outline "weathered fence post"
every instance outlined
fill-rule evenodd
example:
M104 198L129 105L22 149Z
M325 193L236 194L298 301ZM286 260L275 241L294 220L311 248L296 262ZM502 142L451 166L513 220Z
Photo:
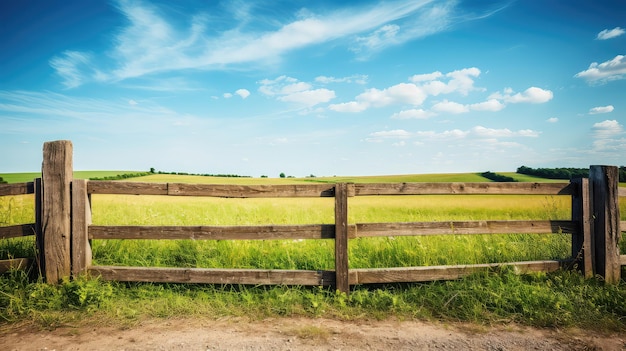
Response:
M348 184L344 183L339 183L335 185L335 259L336 289L346 294L349 294L349 274L348 270L349 265L348 258Z
M619 283L621 266L620 260L619 243L621 236L620 226L619 197L618 187L619 183L619 175L618 168L614 166L591 166L589 175L591 191L592 210L594 222L593 225L593 236L596 274L602 276L607 283L614 284Z
M35 257L37 269L38 269L37 274L43 276L45 273L45 268L43 236L42 231L42 203L43 199L42 190L42 179L37 177L34 181L35 214L35 233L36 253L36 257Z
M71 270L70 244L71 234L71 193L70 188L73 177L72 162L72 141L62 140L44 143L43 148L42 177L42 206L41 222L43 246L43 277L49 283L56 283L70 276Z
M72 228L71 251L71 267L73 276L77 276L85 271L91 264L92 254L91 247L88 236L88 227L91 223L91 211L87 189L88 180L77 179L72 181Z
M571 183L576 186L577 191L572 197L572 220L580 222L580 230L578 235L573 236L572 241L572 257L578 262L580 270L586 278L592 278L594 273L593 254L594 247L593 244L590 202L589 197L590 197L589 180L585 178L573 179Z

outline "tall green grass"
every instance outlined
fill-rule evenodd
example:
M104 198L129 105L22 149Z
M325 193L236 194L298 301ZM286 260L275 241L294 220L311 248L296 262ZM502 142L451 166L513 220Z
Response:
M0 196L0 226L5 226L32 223L35 223L34 198L32 195L21 195L17 196ZM6 239L0 240L0 260L6 259L31 257L35 257L35 235L27 237Z
M334 222L334 202L332 198L290 199L225 199L190 197L94 195L92 199L93 209L93 223L97 225L211 225L326 224ZM236 241L205 241L97 240L93 242L95 263L104 265L173 266L223 268L330 269L334 267L334 250L332 241L322 240L287 241L283 240ZM352 268L362 268L484 263L567 258L570 253L570 236L554 234L542 235L517 234L513 235L438 236L424 237L364 238L350 241L349 261ZM476 195L438 196L401 196L356 197L349 200L349 223L475 220L521 220L568 219L571 211L568 197L561 196L492 196Z
M569 327L574 326L598 330L626 330L626 285L609 286L596 279L585 280L576 272L561 271L549 274L516 275L512 270L505 269L498 273L488 272L453 281L375 286L355 286L348 297L326 288L132 283L105 282L84 277L54 286L31 280L28 272L12 271L0 277L0 322L30 321L47 328L80 323L135 323L145 318L245 316L256 319L280 316L322 316L345 319L375 318L432 319L490 324L513 322L537 326ZM93 223L97 225L241 225L334 223L334 198L294 199L224 199L188 197L92 195ZM288 269L334 269L333 240L247 240L243 241L145 240L93 240L94 264L141 266ZM565 258L570 255L570 236L566 234L487 235L360 238L349 241L349 262L351 268L464 264ZM401 196L355 197L349 199L349 223L473 220L551 220L570 219L569 197L557 196L438 195L434 196ZM0 225L34 222L32 195L15 197L0 197ZM140 181L230 183L252 180L244 179L162 175L150 175ZM256 179L260 184L317 181L327 179ZM16 246L14 241L0 240L0 255L9 255ZM626 218L626 201L620 201L622 219ZM455 175L444 181L472 181ZM26 241L25 247L34 251L34 243ZM391 180L371 178L372 183Z
M87 179L96 177L100 178L120 175L123 174L133 174L140 173L140 171L74 171L72 176L76 179ZM41 178L41 172L23 172L21 173L0 173L0 177L9 183L14 183L31 182L37 178Z

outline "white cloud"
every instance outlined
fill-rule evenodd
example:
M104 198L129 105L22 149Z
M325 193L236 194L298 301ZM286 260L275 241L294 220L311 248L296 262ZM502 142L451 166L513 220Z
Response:
M474 67L457 70L446 74L446 76L452 78L448 84L448 88L450 92L454 91L466 95L471 91L477 89L473 87L474 81L471 77L478 77L481 72L478 68Z
M432 108L433 111L438 112L457 114L469 112L469 106L446 100L435 104Z
M246 99L250 94L250 92L246 89L239 89L237 90L236 90L235 94L239 95L242 99Z
M277 23L276 17L269 19L249 6L244 10L230 7L235 14L234 18L230 18L231 27L224 27L223 17L197 13L187 18L187 27L181 27L163 14L168 9L140 2L122 1L116 4L118 9L130 24L118 31L112 42L113 46L107 56L112 57L115 61L110 70L98 69L99 80L117 81L162 72L185 69L213 70L241 64L276 62L283 54L308 46L340 39L349 40L361 35L357 42L361 52L374 51L444 30L451 25L450 17L456 4L448 4L444 6L434 6L427 0L408 2L390 2L364 6L344 7L332 12L317 14L309 10L296 13L295 20L279 23L270 29L258 29L269 22ZM64 78L64 85L75 88L83 82L77 62L65 52L64 56L53 59L51 63ZM246 28L256 28L252 32Z
M416 74L409 78L409 80L415 83L416 83L435 80L443 76L442 72L436 71L435 72L426 74Z
M435 113L421 109L411 109L407 110L403 110L397 113L395 113L390 117L393 119L426 119L436 115Z
M335 98L335 92L331 90L325 89L317 89L311 90L299 91L282 96L277 99L285 102L292 102L304 105L310 107L318 104L327 102L334 98Z
M286 76L281 76L273 80L265 79L259 82L261 85L258 91L267 96L276 97L278 101L297 103L309 107L322 103L328 102L336 97L334 91L325 88L317 89L312 89L312 84L305 82L301 82L294 78Z
M361 103L356 101L353 101L345 103L333 104L329 105L329 109L337 112L341 112L354 113L361 112L367 109L368 105L365 103Z
M553 94L551 90L546 90L536 87L530 87L523 92L514 94L513 90L510 88L506 88L503 93L498 92L490 95L488 99L496 99L501 100L508 103L544 103L551 100L553 98Z
M595 123L593 126L594 132L597 137L610 137L624 133L624 128L618 121L614 120L606 120L601 122Z
M500 138L523 137L539 137L540 132L528 129L513 131L507 128L500 129L488 128L481 126L477 126L471 129L471 134L483 138Z
M411 133L405 130L401 129L397 129L395 130L374 132L369 134L369 138L365 140L369 142L374 142L378 143L383 141L386 139L409 139L412 135Z
M223 97L227 99L232 98L233 94L231 93L225 93L224 92Z
M488 128L481 126L477 126L467 130L454 129L440 132L430 131L419 131L411 133L403 129L370 133L369 137L366 141L375 142L382 142L388 139L397 139L404 140L414 138L419 140L418 144L422 144L426 142L445 141L468 139L484 141L503 145L499 138L534 138L539 136L540 132L528 129L513 131L507 128L501 129ZM519 145L517 142L511 144Z
M366 84L368 79L368 75L352 75L352 76L337 78L335 77L319 76L315 78L315 82L323 84L338 83L347 83Z
M288 95L293 93L305 91L311 89L311 84L304 82L295 82L297 83L290 84L282 87L280 91L280 94Z
M474 78L479 76L481 72L478 68L474 67L453 71L445 74L445 77L441 72L437 71L429 74L414 75L408 79L415 83L428 82L421 86L425 92L426 92L430 95L436 96L440 94L449 94L455 92L466 95L471 91L478 90L482 90L474 87ZM447 78L447 83L439 79L444 77Z
M625 133L624 128L617 120L606 120L594 124L592 130L592 135L594 139L593 146L594 151L613 151L626 150L626 140L624 137Z
M505 108L506 106L496 99L489 99L489 100L479 103L471 104L470 107L471 110L480 111L492 111L494 112L499 111Z
M589 114L601 114L613 112L614 108L612 105L606 105L608 106L601 106L592 108L589 110Z
M608 61L599 64L596 62L591 63L587 70L577 73L575 77L584 79L591 83L605 83L609 81L623 79L626 74L626 56L622 55L617 55L616 57Z
M623 35L626 31L619 27L615 27L617 28L610 29L606 29L599 32L596 39L601 40L605 40L617 37Z
M361 58L367 57L370 53L447 30L456 23L485 18L493 13L487 6L471 14L459 12L459 4L455 1L439 3L428 0L375 2L368 4L344 5L332 11L315 12L315 5L281 17L256 10L261 7L238 1L235 6L226 4L222 7L227 12L213 13L197 12L181 18L180 13L171 17L172 7L149 2L120 0L115 6L127 22L112 37L109 49L92 55L95 62L89 67L74 54L87 55L76 51L68 51L52 59L50 63L63 78L63 84L70 88L78 86L89 80L104 82L114 82L167 72L192 69L201 70L220 70L245 66L275 64L285 55L298 49L329 42L352 45L351 49Z
M63 80L62 84L68 89L77 87L83 84L85 80L89 78L84 72L86 68L91 62L91 55L87 53L75 51L65 51L62 55L53 57L49 62L50 65Z
M406 83L401 83L382 90L373 88L367 90L356 97L356 102L348 105L354 107L358 106L364 109L370 107L382 107L394 104L401 104L420 105L425 100L427 96L421 89L414 84Z
M371 50L378 50L383 47L387 45L393 44L397 40L396 36L400 28L399 26L394 24L385 25L378 29L372 33L366 36L357 38L357 46L366 47Z
M407 104L415 106L421 105L430 95L435 96L442 94L458 93L466 96L471 91L480 89L474 87L474 77L480 76L480 69L473 67L453 71L444 75L440 72L412 76L408 79L413 83L400 83L384 89L371 88L355 97L355 101L330 106L331 110L342 112L360 112L372 107L383 107L398 104ZM446 102L437 106L433 111L458 113L469 111L470 107L450 102ZM475 105L476 109L493 110L501 107L495 102L487 102ZM393 118L402 118L400 113ZM443 78L448 81L437 80Z
M135 100L131 99L128 101L128 103L129 105L134 106L138 104Z
M555 123L559 121L559 119L555 117L550 117L552 118L548 118L546 121L549 123Z

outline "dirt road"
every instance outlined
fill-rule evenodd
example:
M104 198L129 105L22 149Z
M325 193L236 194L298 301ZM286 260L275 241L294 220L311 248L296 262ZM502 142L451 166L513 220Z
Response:
M626 334L599 335L577 330L562 331L551 329L544 330L511 325L489 328L467 324L445 324L410 321L342 321L326 319L285 318L250 321L238 317L220 320L177 319L173 320L150 320L129 328L111 327L64 327L49 331L38 330L31 326L3 326L0 330L0 343L2 350L209 350L442 350L556 350L626 350Z

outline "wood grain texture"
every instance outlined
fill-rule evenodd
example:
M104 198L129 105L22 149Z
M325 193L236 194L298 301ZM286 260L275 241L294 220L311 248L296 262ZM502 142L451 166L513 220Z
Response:
M412 282L420 282L442 280L451 280L460 278L477 272L497 269L501 267L513 267L516 272L522 274L533 272L551 272L571 265L572 260L559 261L547 260L545 261L535 261L504 263L481 264L469 265L439 266L432 266L397 268L361 269L355 269L351 270L350 279L350 284L364 284L387 283Z
M575 187L568 183L509 183L491 182L469 183L401 183L355 184L355 196L372 195L433 195L456 194L474 195L479 194L523 195L570 195L575 191Z
M335 235L334 225L271 225L267 226L89 226L89 239L182 239L205 240L246 240L269 239L332 239Z
M167 195L167 183L154 183L132 182L108 181L89 181L87 189L89 194L115 194L138 195Z
M175 183L152 183L130 182L104 181L90 181L88 187L89 194L119 194L142 195L161 195L184 196L204 196L230 198L261 198L284 197L330 197L334 196L334 184L304 184L282 185L245 185L223 184L197 184Z
M573 221L450 221L446 222L415 222L393 223L360 223L356 225L356 237L393 236L441 235L478 234L509 234L526 233L531 234L554 233L573 233L578 234L580 230L579 222Z
M572 234L572 257L578 261L580 270L586 278L593 278L594 272L592 230L592 224L591 209L589 179L585 178L579 178L572 181L579 189L572 197L572 220L577 221L580 225L580 232Z
M141 282L188 283L224 284L238 284L269 285L282 284L287 285L328 286L334 284L334 272L330 271L295 270L269 270L247 269L214 269L192 268L169 268L155 267L151 268L139 267L93 266L88 269L91 275L100 277L105 280Z
M36 235L36 223L30 223L28 224L24 224L8 226L0 227L0 239L13 238L19 237Z
M43 150L42 177L42 226L43 246L45 261L45 280L49 283L56 283L70 277L71 271L70 243L71 235L71 198L70 185L73 179L72 164L72 142L65 140L44 143Z
M85 269L91 265L92 257L92 251L88 236L88 227L91 223L91 211L87 191L87 185L88 181L84 180L74 180L72 184L72 234L71 247L72 263L71 267L73 276L77 276L85 272Z
M334 184L304 184L282 185L243 185L221 184L186 184L168 183L168 195L183 196L205 196L229 198L263 198L286 197L330 197L334 196Z
M595 262L596 274L602 276L607 283L614 284L618 284L620 280L621 270L619 242L621 238L619 206L618 183L619 175L618 168L614 166L591 166L589 179L592 196L591 200L592 204L594 221L593 226Z
M34 194L34 182L26 182L24 183L0 184L0 196L20 195L29 194Z
M340 183L335 185L335 270L336 290L348 294L350 289L349 282L348 240L348 198L349 188L355 186L352 184Z

